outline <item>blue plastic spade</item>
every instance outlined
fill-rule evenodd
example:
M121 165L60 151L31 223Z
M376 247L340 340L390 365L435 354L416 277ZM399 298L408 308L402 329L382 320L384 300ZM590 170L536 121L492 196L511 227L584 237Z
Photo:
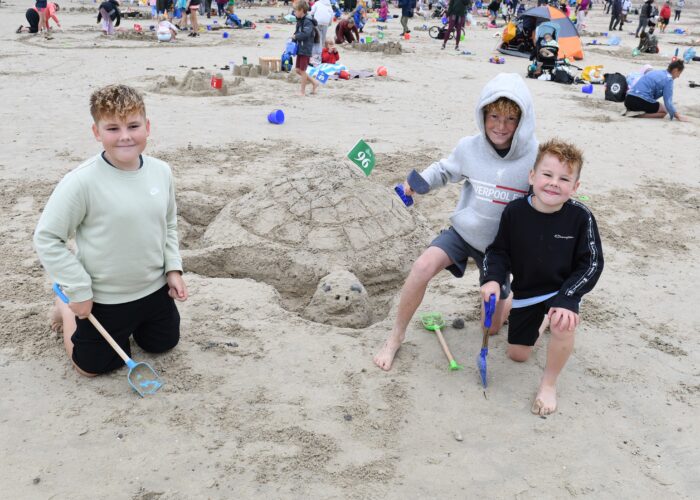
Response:
M154 394L162 385L156 372L146 363L133 361L114 340L111 336L91 313L87 318L123 360L129 369L127 377L130 385L140 396ZM68 297L64 294L60 286L54 282L53 289L57 296L66 304L70 302Z
M492 318L496 308L496 298L495 294L491 294L488 302L484 302L485 315L484 322L484 330L481 350L479 355L477 358L477 364L481 377L482 383L485 389L487 386L487 362L489 334L489 330L492 325Z

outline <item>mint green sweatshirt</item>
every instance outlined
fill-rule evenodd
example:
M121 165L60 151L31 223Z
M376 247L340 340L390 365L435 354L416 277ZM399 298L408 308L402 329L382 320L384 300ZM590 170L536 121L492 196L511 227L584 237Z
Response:
M48 201L38 223L34 236L35 247L41 261L52 280L60 284L71 301L79 302L91 299L98 303L115 304L133 301L148 295L166 285L166 272L183 269L178 247L176 208L173 179L170 168L166 163L151 157L143 156L143 166L137 171L126 171L115 168L105 161L100 154L88 160L66 175L57 186ZM65 244L74 235L78 252L74 255Z

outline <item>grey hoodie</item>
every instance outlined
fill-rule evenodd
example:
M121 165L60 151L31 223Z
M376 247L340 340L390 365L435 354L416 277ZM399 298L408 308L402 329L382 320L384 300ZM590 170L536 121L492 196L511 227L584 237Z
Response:
M501 73L486 84L482 91L475 115L480 134L462 138L447 159L441 159L420 173L432 188L442 187L449 182L455 183L465 180L457 207L450 219L453 227L468 244L483 253L493 240L497 232L502 211L507 203L528 193L528 173L534 165L538 147L538 142L534 135L535 121L531 95L522 78L514 73ZM517 103L521 110L521 118L514 134L511 146L507 156L501 158L485 135L483 107L501 97L505 97Z

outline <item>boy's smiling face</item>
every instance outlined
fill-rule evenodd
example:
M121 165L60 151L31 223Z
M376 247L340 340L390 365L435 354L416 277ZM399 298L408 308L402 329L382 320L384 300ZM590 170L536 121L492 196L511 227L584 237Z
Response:
M487 137L496 149L505 149L511 146L513 136L519 122L519 115L512 113L503 113L495 111L491 111L486 113L484 124Z
M574 195L579 186L578 172L561 162L555 155L545 154L529 175L529 181L533 188L534 196L532 202L534 207L540 212L549 213L557 212L570 197Z
M150 122L141 113L137 112L124 118L112 117L102 117L92 126L95 137L104 147L106 159L113 165L121 170L137 170L140 166L140 156L145 149L150 132Z

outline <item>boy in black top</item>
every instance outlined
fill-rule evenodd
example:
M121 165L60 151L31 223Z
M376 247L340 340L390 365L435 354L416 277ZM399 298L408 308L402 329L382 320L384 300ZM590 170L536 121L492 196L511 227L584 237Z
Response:
M545 415L556 411L556 381L573 348L575 330L579 323L579 304L582 296L594 287L603 269L603 257L600 239L594 217L586 206L570 198L579 187L579 177L583 159L581 151L573 145L554 139L540 145L537 158L529 179L533 194L512 202L504 209L496 237L485 253L481 293L486 302L492 293L499 299L501 287L509 273L513 273L512 288L514 298L509 323L507 355L515 361L523 362L528 359L540 332L540 326L548 321L551 333L544 373L532 410L534 414Z

